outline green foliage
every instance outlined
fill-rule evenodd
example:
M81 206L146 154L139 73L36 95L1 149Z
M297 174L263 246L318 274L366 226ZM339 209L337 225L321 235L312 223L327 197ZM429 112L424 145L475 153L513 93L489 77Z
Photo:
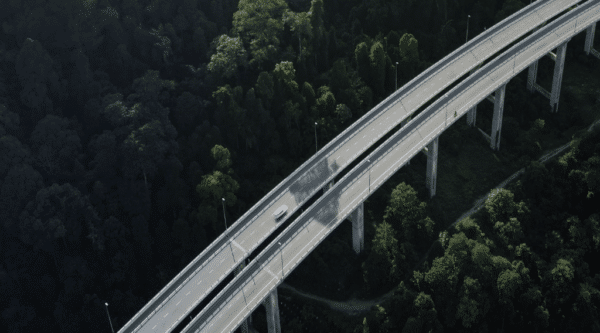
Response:
M72 126L70 120L54 116L55 115L49 115L39 121L31 135L32 148L34 149L36 158L36 164L46 175L52 179L56 177L68 175L72 177L71 173L77 171L81 166L77 161L81 146L79 135L73 130L68 128Z
M15 64L15 69L22 87L20 94L20 98L22 103L34 112L33 120L38 121L44 113L52 111L53 107L53 101L48 97L49 89L51 84L58 85L58 74L53 70L54 62L52 58L39 41L27 38L24 42L17 56Z
M491 192L490 196L486 199L485 206L486 211L489 217L489 223L494 223L498 221L509 221L510 217L516 214L524 214L527 210L527 208L523 202L517 203L514 202L514 194L508 190L504 189L496 189Z
M274 93L274 83L272 75L267 72L261 72L258 77L256 85L256 91L259 96L263 98L263 100L267 102L273 99Z
M296 93L298 90L298 84L294 81L296 72L294 68L293 63L288 61L284 61L275 65L275 68L273 72L273 76L280 82L285 86L287 92L292 93Z
M580 221L575 215L567 219L566 224L569 233L571 244L576 247L589 251L596 250L597 252L600 248L600 223L598 214L593 214L583 221Z
M54 250L58 238L63 239L64 245L78 250L85 238L89 239L91 244L99 246L96 240L99 236L97 230L98 219L89 202L78 190L69 184L60 185L54 184L52 186L39 190L34 200L30 201L21 214L19 219L20 233L20 239L25 243L31 245L35 248L43 250L55 256L59 253Z
M335 113L338 119L341 123L345 123L344 122L352 117L352 113L349 107L344 104L339 104L336 106Z
M147 187L147 177L154 177L161 162L166 158L172 147L168 140L163 129L163 125L156 119L131 132L123 142L122 149L125 158L123 172L125 176L130 179L136 179L138 175L142 174Z
M418 42L415 37L411 34L406 33L399 39L399 51L400 59L405 62L414 63L419 61Z
M336 99L331 91L329 91L329 88L325 86L319 88L319 98L316 99L316 110L319 112L315 116L318 118L325 117L329 117L333 116L336 108Z
M303 48L302 45L302 37L311 38L313 33L310 19L313 16L305 12L297 13L287 10L283 15L283 20L286 24L290 26L290 30L295 33L298 39L298 52L300 56L300 61L302 61Z
M395 230L402 230L400 241L407 242L414 245L417 248L421 250L425 248L424 244L430 244L433 239L433 233L434 223L429 217L425 216L426 208L426 204L418 199L415 190L409 185L403 182L395 187L390 197L390 205L386 208L384 216L384 221L393 225ZM410 256L409 252L404 255Z
M384 87L386 75L385 70L386 58L386 54L383 45L379 42L375 42L371 47L369 57L371 68L371 80L374 91L377 96L382 97L385 95L385 91Z
M232 38L226 35L221 35L216 42L216 52L211 56L210 61L207 66L208 71L218 76L222 76L226 78L229 78L235 75L239 66L245 66L247 62L247 55L240 37Z
M459 295L461 295L458 305L456 315L456 319L461 321L464 327L469 328L480 322L487 314L491 306L489 298L486 292L483 291L483 287L479 281L468 276L465 276Z
M521 223L515 218L511 217L508 222L495 222L494 229L498 236L502 241L504 246L507 246L508 249L512 251L514 247L520 244L524 237L524 234L521 227Z
M22 163L25 164L31 164L33 160L32 159L31 152L29 148L21 143L18 139L13 136L9 135L0 136L0 156L4 157L0 161L0 178L4 179L8 171L14 166Z
M286 2L282 0L266 0L258 2L251 0L240 0L238 7L238 11L233 14L233 31L240 36L249 47L251 58L249 64L262 69L265 63L274 60L278 52L280 43L280 35L283 30L283 22L282 17L287 8Z
M232 174L233 170L230 168L232 164L231 155L228 149L220 145L215 145L211 150L211 157L216 161L215 170L227 173L228 174Z
M419 59L418 42L415 37L411 34L406 33L399 39L399 55L400 59L399 68L399 87L401 84L401 82L405 82L411 79L415 75L417 74L417 68L419 64Z
M311 5L309 11L310 21L312 28L315 45L317 49L320 47L323 41L325 30L323 17L324 17L324 0L311 0Z
M371 253L365 263L363 263L363 276L368 287L380 291L382 287L387 286L398 281L400 269L403 264L402 262L404 258L400 255L398 241L395 236L395 232L391 225L385 222L383 222L375 226L376 232L373 242Z
M2 226L8 230L14 224L22 210L29 201L33 199L38 190L42 189L44 185L42 175L28 164L14 164L8 171L4 180L0 187L0 220L3 221Z
M370 70L369 49L366 43L362 42L356 46L354 57L357 65L357 69L361 78L366 82L370 82Z

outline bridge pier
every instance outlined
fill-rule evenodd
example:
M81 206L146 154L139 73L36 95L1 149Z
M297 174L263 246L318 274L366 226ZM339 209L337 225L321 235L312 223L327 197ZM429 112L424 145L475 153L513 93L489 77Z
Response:
M596 23L593 23L592 25L587 28L586 33L585 47L584 49L587 55L590 55L590 53L594 56L600 59L600 52L599 52L593 48L593 44L595 33L596 27Z
M249 331L252 326L252 313L250 313L250 316L245 320L244 320L240 326L242 333L249 333ZM235 275L237 275L244 269L245 265L245 260L236 268L235 273Z
M500 144L501 131L503 112L505 93L506 83L496 90L494 98L494 111L492 123L492 128L490 140L491 148L494 150L499 150Z
M430 193L430 197L434 197L436 189L437 171L438 148L439 138L439 134L436 138L431 141L426 148L427 159L427 163L426 184L429 189Z
M476 123L477 104L476 103L467 113L467 123L470 127L474 127Z
M268 333L281 333L280 320L279 315L278 298L277 289L275 288L267 297L264 303L263 303L266 309Z
M564 64L566 53L566 48L570 38L557 48L557 53L555 54L551 52L547 54L551 59L555 60L555 66L552 84L552 90L550 93L536 83L538 66L539 59L529 66L528 81L528 89L532 92L538 91L539 92L550 100L551 112L557 112L563 73L564 71ZM586 44L587 46L587 39Z
M352 233L353 247L357 255L361 252L364 248L364 201L352 212L350 216L350 220L352 223Z
M476 125L476 118L477 108L477 104L475 104L467 113L467 124L471 127L477 126ZM470 75L477 71L481 66L481 63L480 65L470 71L469 75Z

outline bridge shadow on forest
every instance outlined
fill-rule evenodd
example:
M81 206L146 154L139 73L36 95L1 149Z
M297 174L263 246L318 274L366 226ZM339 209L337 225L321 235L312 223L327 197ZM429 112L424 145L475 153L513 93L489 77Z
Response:
M292 185L291 185L289 190L297 202L309 201L301 206L309 207L307 211L314 209L313 203L323 195L322 189L329 189L329 182L322 187L321 184L336 173L341 168L335 160L330 163L327 159L323 159L316 164L311 170L307 172L297 181ZM336 215L339 204L337 200L333 200L329 207L315 215L314 218L318 221L325 223L329 222Z

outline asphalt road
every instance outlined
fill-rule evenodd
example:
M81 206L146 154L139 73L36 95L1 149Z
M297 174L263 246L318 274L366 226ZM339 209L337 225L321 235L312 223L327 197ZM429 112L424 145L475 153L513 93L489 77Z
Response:
M264 197L198 256L132 318L119 332L169 332L256 248L279 227L285 218L278 222L273 221L272 214L283 203L289 207L287 216L291 216L298 208L379 139L429 100L473 68L512 42L581 0L539 0L485 31L419 75L354 123L295 171Z

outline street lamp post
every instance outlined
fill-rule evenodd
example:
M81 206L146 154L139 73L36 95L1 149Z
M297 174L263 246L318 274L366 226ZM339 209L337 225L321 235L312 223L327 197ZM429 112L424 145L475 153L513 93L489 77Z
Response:
M109 303L105 302L105 306L108 318L109 318L109 321L111 328L112 333L114 333L114 329L112 323L109 313L108 308L108 304Z
M397 61L396 63L396 71L395 84L395 88L397 91L397 68L399 63Z
M222 198L223 209L224 219L226 230L227 228L226 220L225 207L225 200L226 199Z
M315 122L315 142L316 152L318 152L317 136L316 128L317 126L317 122Z
M466 38L466 43L468 40L468 35L469 21L470 15L468 15L467 25Z

